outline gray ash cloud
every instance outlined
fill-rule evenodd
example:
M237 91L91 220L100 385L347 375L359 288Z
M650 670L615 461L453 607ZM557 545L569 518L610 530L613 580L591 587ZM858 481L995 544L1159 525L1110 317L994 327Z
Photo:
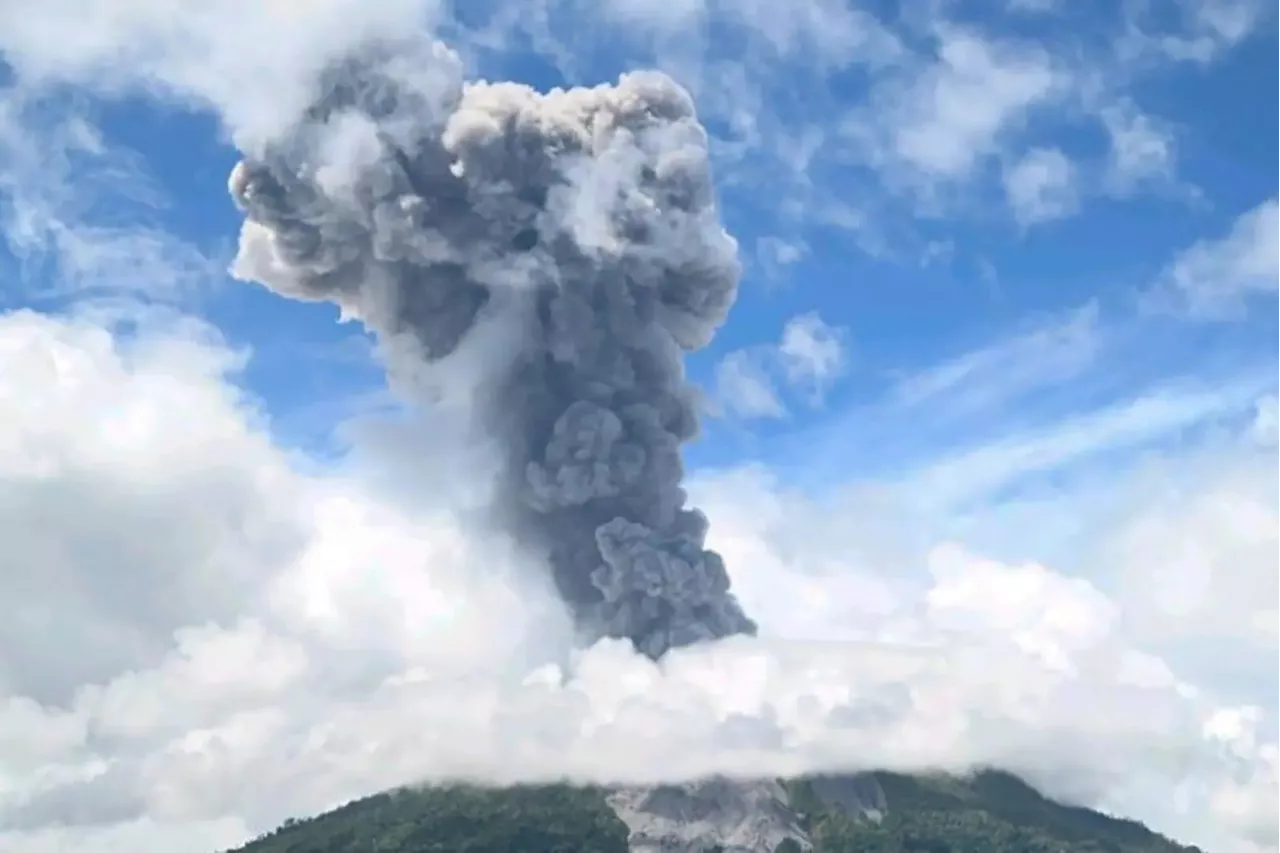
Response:
M469 390L477 424L499 449L503 463L494 511L501 524L550 567L557 587L585 635L627 638L654 659L669 648L756 629L733 595L722 558L705 547L708 519L687 504L680 449L698 430L696 398L684 372L684 354L708 343L735 300L740 272L735 242L724 230L716 208L705 136L688 93L661 73L628 73L614 85L539 92L518 83L464 82L456 57L437 43L378 44L319 74L316 100L286 136L245 156L231 174L230 190L246 216L236 272L290 298L335 302L383 339L392 370L405 374L424 364L446 370L471 339L495 343L503 356L481 360Z

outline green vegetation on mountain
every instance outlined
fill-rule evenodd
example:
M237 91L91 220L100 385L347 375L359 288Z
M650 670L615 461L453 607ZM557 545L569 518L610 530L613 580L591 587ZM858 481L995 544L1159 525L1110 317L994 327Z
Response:
M888 814L879 822L853 818L825 807L806 780L785 782L794 809L799 813L818 853L1198 853L1197 849L1176 844L1134 821L1110 817L1090 809L1063 805L1046 798L1016 777L990 770L965 779L945 776L909 776L887 773L876 774L888 804Z
M1046 798L1015 777L999 772L984 772L969 778L876 774L889 809L879 822L847 814L826 804L807 780L784 782L793 809L818 853L1200 853L1155 834L1137 822L1109 817L1092 810L1062 805ZM241 853L626 853L628 830L606 802L604 789L548 785L493 789L459 786L396 791L359 800L316 818L286 822L281 828L239 849ZM774 853L801 853L805 846L789 839Z
M461 786L399 790L364 798L312 819L286 822L280 829L240 849L245 853L534 853L627 853L628 829L606 804L604 792L597 789L549 785L491 789Z

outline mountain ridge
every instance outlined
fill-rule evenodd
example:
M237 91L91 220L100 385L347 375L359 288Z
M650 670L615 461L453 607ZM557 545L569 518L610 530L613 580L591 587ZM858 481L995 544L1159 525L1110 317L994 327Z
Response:
M461 785L403 788L359 799L313 818L287 821L279 828L227 853L1194 853L1204 851L1172 841L1133 821L1054 801L1012 774L987 769L964 777L942 774L908 775L885 772L815 775L788 780L737 781L719 778L679 784L648 786L575 786L563 783L495 788Z

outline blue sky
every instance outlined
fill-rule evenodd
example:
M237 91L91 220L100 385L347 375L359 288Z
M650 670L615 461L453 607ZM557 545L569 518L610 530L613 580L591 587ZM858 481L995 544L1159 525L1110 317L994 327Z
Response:
M202 0L46 0L0 6L0 532L0 600L21 602L21 619L0 625L0 729L28 733L0 744L0 825L0 850L168 851L198 838L212 851L294 816L401 781L462 768L494 779L652 771L653 762L716 773L738 759L718 723L757 713L825 761L872 754L887 767L1013 762L1045 784L1226 853L1273 853L1276 793L1277 315L1277 14L1265 0L994 1L486 0L456 11L433 0ZM658 67L690 89L709 134L722 215L744 262L738 302L712 344L688 357L689 376L705 394L703 433L687 450L692 489L761 639L676 656L661 672L604 645L592 648L556 691L527 668L569 655L530 605L536 592L487 580L503 562L448 504L471 459L390 394L369 337L329 305L298 303L229 276L242 219L226 192L238 150L282 130L319 66L361 38L421 30L445 39L475 78L516 79L540 88L603 84L632 69ZM848 732L830 721L893 707L902 729ZM568 725L610 719L616 742ZM475 764L454 764L450 743L475 743ZM930 660L885 663L913 642ZM671 750L635 755L636 731ZM5 788L38 770L48 785ZM367 747L398 759L369 767Z
M725 465L744 455L841 476L913 464L943 448L1058 419L1139 395L1168 382L1217 384L1231 374L1273 371L1274 287L1245 284L1240 309L1226 322L1175 306L1151 308L1179 254L1199 241L1225 238L1238 217L1273 199L1276 180L1270 75L1277 53L1265 15L1251 22L1246 4L1224 4L1216 14L1166 3L1087 7L1069 4L954 4L851 7L822 3L783 27L762 11L684 8L627 23L625 4L585 26L568 7L550 12L544 33L523 17L477 6L447 26L480 76L510 76L541 88L608 81L626 69L661 64L693 89L719 149L716 166L725 219L747 264L739 302L718 339L689 360L692 379L717 394L717 367L726 356L757 385L767 378L783 405L768 416L739 408L707 421L704 439L689 451L694 464ZM335 325L332 308L285 303L247 285L210 280L193 304L233 341L254 350L244 381L275 413L283 439L315 446L345 413L345 401L380 385L380 370L347 345L357 329ZM213 267L227 259L239 220L225 193L225 176L237 157L213 116L127 93L81 93L76 106L94 117L108 147L127 152L162 204L142 212L151 225L197 248ZM1001 376L966 376L960 383L992 382L981 409L932 414L935 429L895 401L903 383L971 353L1076 323L1074 336L1051 344L1069 364L1001 390ZM789 387L773 353L788 319L813 312L834 332L841 353L815 394ZM119 185L106 191L89 217L121 216L111 199L131 190ZM71 182L98 166L87 159L66 173ZM1031 347L1020 359L1054 358Z

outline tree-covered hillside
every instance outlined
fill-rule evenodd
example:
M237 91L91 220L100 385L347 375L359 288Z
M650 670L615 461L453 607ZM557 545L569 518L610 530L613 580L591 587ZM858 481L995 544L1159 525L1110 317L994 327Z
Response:
M401 790L367 797L310 820L289 821L275 832L240 849L245 853L487 853L525 851L553 853L627 853L627 828L607 805L602 790L551 785L493 789L460 786Z
M781 783L803 836L782 841L774 853L797 853L811 848L818 853L1199 853L1161 837L1137 822L1112 818L1091 810L1061 805L1044 797L1012 775L989 771L966 779L875 774L888 810L878 821L849 813L822 798L819 786L809 779ZM549 785L494 789L459 786L398 791L365 798L313 819L293 821L241 848L239 853L628 853L628 828L610 807L605 789ZM718 848L709 842L707 853Z
M998 772L985 772L964 780L948 777L917 777L883 773L876 774L889 804L888 816L878 824L865 820L853 820L828 808L810 793L807 780L785 783L790 793L792 805L800 814L819 853L1200 853L1195 848L1179 845L1133 821L1113 818L1089 809L1062 805L1046 798L1014 776Z

